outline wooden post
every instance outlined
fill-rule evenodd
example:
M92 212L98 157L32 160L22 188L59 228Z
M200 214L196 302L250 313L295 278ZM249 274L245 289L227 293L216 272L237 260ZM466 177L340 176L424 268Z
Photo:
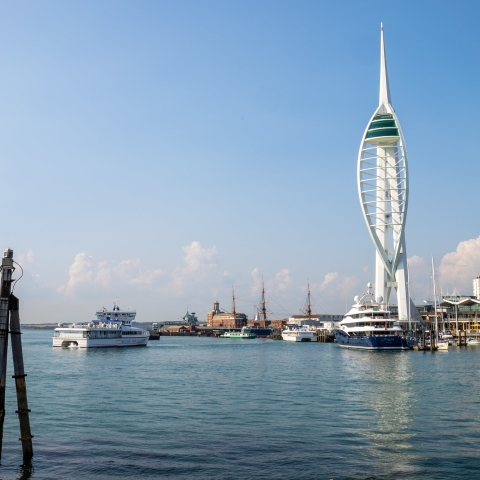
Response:
M9 311L9 300L11 288L13 267L13 251L10 249L6 249L2 260L0 300L0 460L1 458L3 439L3 430L5 414L5 398L6 376L8 341Z
M433 352L434 350L434 333L433 329L430 329L430 351Z
M25 462L33 457L33 453L32 438L29 419L29 414L30 410L28 406L24 367L19 312L19 299L12 294L10 296L10 328L14 369L14 377L16 386L18 410L16 412L18 415L20 426L20 441L22 442L23 458Z

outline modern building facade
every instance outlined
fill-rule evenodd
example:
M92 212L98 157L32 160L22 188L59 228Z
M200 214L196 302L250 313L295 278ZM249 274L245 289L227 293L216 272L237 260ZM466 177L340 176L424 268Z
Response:
M407 255L405 237L405 229L409 189L407 155L403 134L397 117L391 103L384 40L383 24L381 28L380 81L379 105L371 118L363 135L358 155L357 178L358 190L363 216L376 250L375 283L375 296L378 302L384 300L388 303L392 289L396 289L399 320L405 320L413 318L419 319L419 315L409 296L408 287Z

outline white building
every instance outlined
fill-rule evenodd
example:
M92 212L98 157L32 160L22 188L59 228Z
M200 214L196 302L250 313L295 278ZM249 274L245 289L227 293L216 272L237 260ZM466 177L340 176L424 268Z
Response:
M299 325L301 326L306 325L316 327L320 329L331 330L337 327L339 322L343 319L343 315L335 314L313 314L309 315L293 315L288 319L287 324L292 325Z
M480 299L480 276L477 276L473 281L473 294L476 299Z

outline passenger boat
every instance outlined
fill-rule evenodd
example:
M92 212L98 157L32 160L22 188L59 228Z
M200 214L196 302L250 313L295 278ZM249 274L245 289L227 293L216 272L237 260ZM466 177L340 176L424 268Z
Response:
M229 331L224 333L220 335L221 338L242 339L252 339L257 338L256 334L253 332L251 327L242 327L241 331L240 332L236 331Z
M136 311L121 311L117 302L115 303L113 309L109 311L104 308L96 313L97 319L92 321L78 324L60 325L54 330L53 347L77 347L81 348L104 347L116 347L143 346L147 345L150 333L147 331L132 326L132 322L136 315Z
M339 324L339 328L334 331L336 341L339 346L346 348L350 348L372 350L409 350L409 346L400 326L395 325L395 320L385 304L382 297L375 299L371 291L373 284L367 283L367 292L360 297L356 296L354 299L355 303Z
M474 338L470 337L467 341L467 345L480 345L480 339L478 338Z
M308 326L304 325L305 326L291 325L287 325L286 329L282 331L282 338L284 341L297 342L318 342L316 330L311 330Z

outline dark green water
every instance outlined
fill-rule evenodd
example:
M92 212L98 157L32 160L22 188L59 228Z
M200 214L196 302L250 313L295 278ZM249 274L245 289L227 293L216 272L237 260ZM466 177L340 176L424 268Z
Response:
M23 336L35 457L30 467L22 467L13 378L8 378L6 423L0 479L111 479L115 478L270 479L470 479L479 477L480 457L480 347L452 348L448 353L400 352L380 353L344 350L332 344L295 344L277 341L165 337L145 348L119 349L52 349L51 344L52 331L26 330Z

